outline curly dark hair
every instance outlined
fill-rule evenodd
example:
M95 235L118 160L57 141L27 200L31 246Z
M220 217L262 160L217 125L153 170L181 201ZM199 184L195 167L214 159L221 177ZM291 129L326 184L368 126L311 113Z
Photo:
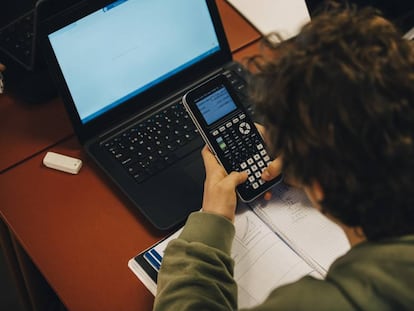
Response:
M361 226L368 240L375 240L414 233L414 146L413 142L414 120L414 42L405 40L395 27L372 9L358 10L352 7L338 7L332 6L313 18L296 37L276 44L276 34L269 35L264 42L271 52L252 58L249 63L255 72L250 83L252 100L256 105L258 112L264 116L270 146L278 154L283 155L283 173L304 185L311 185L316 179L324 189L324 199L321 203L322 209L349 226Z

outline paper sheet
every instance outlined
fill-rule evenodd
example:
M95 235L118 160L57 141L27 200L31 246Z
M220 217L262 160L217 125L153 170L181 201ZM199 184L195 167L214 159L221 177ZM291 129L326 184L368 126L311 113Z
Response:
M271 32L278 32L285 40L297 34L303 25L310 21L310 17L308 9L304 0L226 0L260 32L265 35Z
M268 201L262 200L255 201L252 207L261 219L265 222L305 259L322 274L325 275L330 266L335 259L344 254L350 249L349 243L342 229L337 225L324 216L318 211L312 207L303 191L283 184L279 184L273 188L273 195L272 200Z
M239 308L249 308L263 302L273 289L293 282L306 275L316 275L315 271L287 245L269 228L249 209L238 206L238 212L235 221L236 235L233 244L231 253L235 263L234 277L238 285L238 302Z

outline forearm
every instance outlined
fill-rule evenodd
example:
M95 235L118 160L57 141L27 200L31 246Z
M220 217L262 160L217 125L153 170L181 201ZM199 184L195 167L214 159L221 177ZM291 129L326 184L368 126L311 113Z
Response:
M191 215L180 237L170 243L166 250L161 269L158 276L158 287L154 306L154 310L233 310L237 309L237 286L233 278L233 261L230 256L231 243L234 236L234 226L226 219L219 216L201 213Z

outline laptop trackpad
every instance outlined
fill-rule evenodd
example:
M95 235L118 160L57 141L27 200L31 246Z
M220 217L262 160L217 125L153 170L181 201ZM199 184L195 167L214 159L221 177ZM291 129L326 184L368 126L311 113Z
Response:
M184 171L194 182L199 183L201 182L201 185L203 185L205 177L205 171L203 163L199 159L195 161L193 161L184 167Z
M190 213L201 209L205 171L200 154L201 153L197 152L181 161L169 169L159 175L156 181L145 184L144 189L140 189L140 195L136 192L138 196L137 201L138 201L142 211L156 227L162 230L168 229L177 225L182 225Z

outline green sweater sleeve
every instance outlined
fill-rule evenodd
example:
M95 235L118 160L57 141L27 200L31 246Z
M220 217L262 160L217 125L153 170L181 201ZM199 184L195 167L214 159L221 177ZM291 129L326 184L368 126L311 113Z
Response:
M198 212L191 214L182 232L178 238L170 242L165 251L157 282L157 293L154 304L154 310L237 310L237 286L233 276L234 262L230 256L232 242L235 234L235 229L232 223L224 217L206 213ZM273 310L308 310L309 305L319 310L332 310L333 305L338 310L353 310L336 287L329 283L309 277L305 277L297 282L274 290L264 302L251 309L256 311Z
M237 309L237 286L233 278L234 263L230 255L231 247L235 232L233 224L224 217L206 213L197 212L191 214L179 238L170 242L166 249L157 282L157 293L154 304L154 310L233 310Z
M324 281L306 276L297 281L273 290L264 302L249 309L250 311L281 310L285 311L294 310L344 311L363 310L413 310L414 302L412 293L414 274L414 235L388 241L367 243L363 243L353 248L345 255L333 263ZM154 310L237 310L237 287L233 275L234 262L230 256L232 242L235 234L235 229L232 223L225 218L217 215L198 212L191 214L179 238L170 242L165 252L160 272L159 272L157 293L154 304Z

